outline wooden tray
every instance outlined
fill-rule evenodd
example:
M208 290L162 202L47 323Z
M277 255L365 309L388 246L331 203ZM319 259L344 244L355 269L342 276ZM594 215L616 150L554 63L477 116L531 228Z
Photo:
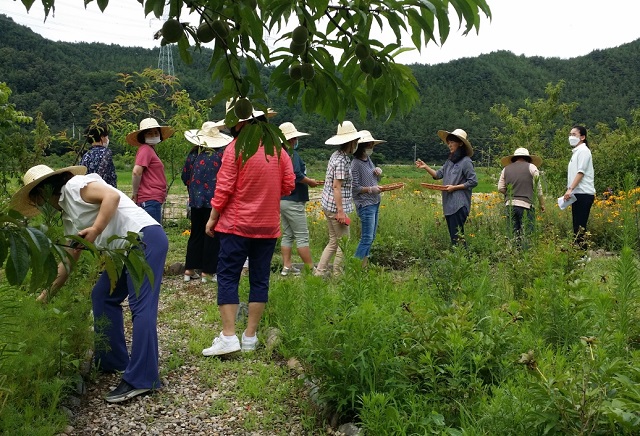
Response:
M389 184L381 185L378 186L382 192L390 191L399 189L404 188L405 184L401 182L397 182L399 183L393 183Z
M435 190L444 191L447 189L446 186L440 184L424 183L420 183L421 186L425 188Z

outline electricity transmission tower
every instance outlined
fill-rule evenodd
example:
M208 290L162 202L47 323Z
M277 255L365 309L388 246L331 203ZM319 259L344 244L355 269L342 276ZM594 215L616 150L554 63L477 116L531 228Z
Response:
M162 45L160 47L158 59L158 69L162 70L163 74L170 76L175 76L175 73L173 61L173 52L171 43L170 44ZM165 8L165 11L162 17L162 23L166 22L168 18L168 13Z

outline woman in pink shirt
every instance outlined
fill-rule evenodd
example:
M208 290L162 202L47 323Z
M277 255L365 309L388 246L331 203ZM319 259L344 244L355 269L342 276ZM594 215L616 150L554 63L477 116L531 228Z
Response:
M162 225L162 206L166 199L167 193L167 183L163 164L154 147L163 140L167 139L173 135L174 129L168 126L160 126L154 118L146 118L141 121L139 130L127 134L126 140L130 145L139 147L136 153L135 163L132 173L132 200Z
M277 239L280 235L280 198L291 193L295 186L295 179L292 162L286 151L282 150L279 155L266 156L262 143L253 156L243 163L241 155L236 158L236 141L241 129L247 124L267 120L263 111L254 111L250 118L239 120L230 130L235 139L225 148L217 182L215 196L211 201L212 211L206 226L206 233L211 236L215 233L220 237L220 248L217 274L218 282L218 303L223 326L222 332L213 341L212 345L201 352L206 356L222 355L240 351L253 351L257 344L257 328L268 298L270 266ZM238 289L243 263L249 258L249 310L247 326L242 335L242 343L235 333L235 318L239 303Z

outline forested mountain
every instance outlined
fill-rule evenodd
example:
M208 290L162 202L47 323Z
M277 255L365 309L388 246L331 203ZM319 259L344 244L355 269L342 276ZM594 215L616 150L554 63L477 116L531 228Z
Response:
M355 113L350 117L358 128L368 128L378 137L389 141L376 149L390 161L408 161L413 159L415 144L422 159L439 160L447 155L435 133L439 129L465 128L477 150L487 148L491 144L490 131L498 122L488 111L496 103L504 103L515 109L522 106L525 99L543 99L545 84L564 80L563 102L579 102L573 119L591 128L600 122L612 124L617 117L628 118L630 109L640 107L640 40L613 49L597 50L587 55L567 60L519 56L503 51L433 66L411 65L419 84L421 102L409 116L384 123L374 120L361 121ZM111 101L119 87L115 75L121 72L130 73L158 66L158 49L152 50L100 44L53 42L45 39L7 17L0 14L0 81L6 82L13 91L12 102L20 109L33 116L39 110L53 131L71 130L72 125L83 126L90 120L90 104L102 101ZM293 121L299 129L314 134L309 138L305 138L304 147L323 147L324 140L335 133L335 125L316 116L303 114L296 108L288 107L284 99L273 94L271 104L279 113L274 122ZM216 85L210 82L207 70L211 52L194 53L194 62L189 66L180 61L176 49L174 57L176 75L193 100L206 99L215 93ZM221 115L221 108L212 115Z

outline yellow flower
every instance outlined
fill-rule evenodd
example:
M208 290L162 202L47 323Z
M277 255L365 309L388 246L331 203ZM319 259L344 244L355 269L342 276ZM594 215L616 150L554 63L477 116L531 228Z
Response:
M191 234L191 233L190 229L188 229L182 232L183 237L184 236L190 236Z

